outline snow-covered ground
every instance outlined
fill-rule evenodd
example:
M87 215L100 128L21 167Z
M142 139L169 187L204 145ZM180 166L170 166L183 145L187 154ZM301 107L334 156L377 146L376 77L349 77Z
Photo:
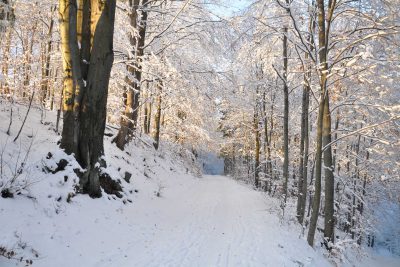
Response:
M218 176L206 176L198 178L188 176L177 178L166 186L160 197L151 196L140 192L136 195L145 194L145 197L135 197L132 204L125 205L117 201L111 201L105 198L92 200L85 196L79 196L77 201L63 204L62 211L57 214L48 208L40 207L29 199L4 199L1 205L2 214L7 214L5 223L2 224L2 234L12 239L16 235L31 248L37 251L39 258L33 260L36 266L201 266L304 266L330 266L326 260L307 245L304 240L297 238L298 234L287 227L281 226L278 217L270 211L267 200L262 193L257 192L226 177ZM13 266L12 262L0 262L0 266ZM3 232L6 228L9 232Z
M163 146L157 153L151 146L145 145L151 141L143 137L143 141L138 141L123 152L118 150L110 143L111 137L107 137L105 143L108 171L115 179L119 179L124 189L121 198L105 194L99 199L91 199L86 195L79 194L67 201L77 178L72 171L74 164L53 174L45 169L54 170L59 159L68 157L56 147L59 136L54 133L54 114L49 113L41 125L39 110L33 109L18 141L12 142L24 116L25 108L19 105L14 108L14 119L10 138L6 135L10 106L0 105L0 136L4 166L3 184L19 165L31 145L27 160L18 179L17 185L29 185L13 198L0 198L0 246L16 253L11 260L0 256L0 267L23 266L32 259L32 266L54 267L131 266L139 267L174 266L312 266L320 267L333 265L322 254L322 249L312 249L300 234L300 227L293 221L283 222L279 218L279 204L277 200L229 178L221 176L210 176L196 177L188 172L192 159L182 151ZM400 266L400 260L387 255L357 257L351 253L350 262L345 262L345 266ZM129 183L123 179L126 171L132 174Z

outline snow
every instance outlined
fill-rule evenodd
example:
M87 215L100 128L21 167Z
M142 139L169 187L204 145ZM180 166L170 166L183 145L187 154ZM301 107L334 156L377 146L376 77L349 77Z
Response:
M183 151L178 152L171 146L162 143L161 151L156 152L152 147L144 144L152 142L144 137L142 141L137 141L124 151L117 150L107 137L105 141L107 171L114 179L120 179L124 189L122 200L104 193L101 199L91 199L86 195L79 194L67 202L67 197L78 180L72 169L78 167L71 156L67 156L57 146L58 136L53 132L55 119L53 112L46 115L46 125L40 124L41 113L37 108L33 108L21 136L20 142L12 143L5 133L8 123L4 123L0 126L0 138L2 145L7 144L4 158L11 167L17 151L26 151L32 141L32 147L21 178L30 182L26 190L12 198L0 198L0 245L17 252L15 259L9 260L0 256L0 267L25 266L24 262L18 262L19 257L33 260L33 266L49 267L92 266L134 266L138 267L181 266L332 266L320 250L311 248L300 234L299 226L294 222L280 220L278 200L228 177L205 175L199 178L188 171L191 160ZM400 260L384 255L364 258L369 267L379 262L387 264L382 266L399 266ZM17 105L11 135L17 132L26 109L22 106ZM0 104L0 120L8 122L9 113L8 106ZM69 165L64 170L52 174L61 158L68 159ZM129 184L123 178L126 170L133 175ZM45 166L50 172L42 172Z
M293 232L280 225L278 217L266 210L267 204L264 195L223 176L206 176L200 179L191 177L182 177L167 185L160 198L150 196L135 198L133 205L127 205L106 199L92 200L85 196L80 196L79 201L63 205L61 214L55 214L53 210L39 207L27 199L20 200L6 199L2 204L2 213L7 215L7 220L2 227L11 231L9 235L13 238L15 232L22 240L29 240L28 244L40 253L40 257L34 262L39 266L223 266L298 266L301 262L306 266L329 266L328 262L307 245L304 240L293 237Z

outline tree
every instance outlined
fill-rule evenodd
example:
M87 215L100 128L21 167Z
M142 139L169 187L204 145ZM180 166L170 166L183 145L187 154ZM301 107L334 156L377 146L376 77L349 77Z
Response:
M162 91L163 85L161 79L157 84L158 91L157 93L156 112L154 118L154 130L153 134L154 142L153 144L156 150L158 149L160 141L160 133L161 115L162 95Z
M130 27L129 36L130 52L129 61L127 65L127 74L125 78L127 88L126 88L123 96L125 109L121 117L120 124L120 130L114 140L116 143L117 147L123 150L125 145L129 142L137 126L139 106L139 100L141 88L142 72L142 63L143 58L146 33L148 12L147 8L149 0L142 0L140 10L139 7L139 0L129 0L128 7ZM135 31L139 32L136 35Z
M104 153L103 138L105 129L108 86L113 59L113 38L116 0L99 1L80 0L78 4L73 0L60 0L59 6L63 61L64 77L64 98L63 102L64 108L64 119L61 146L68 153L73 153L80 164L86 170L80 179L80 185L82 189L93 197L97 197L101 195L99 179L100 168L106 166L102 157Z
M284 120L283 124L284 132L284 143L283 148L284 152L283 173L283 177L284 181L283 185L284 203L283 205L286 205L288 191L289 169L289 99L288 76L288 27L286 24L283 30L283 46L282 50L283 56L283 73L282 77L283 81L284 105ZM286 4L289 5L289 0L286 0ZM287 14L289 9L285 8Z
M15 20L15 16L14 9L12 3L12 1L6 0L0 0L0 32L4 32L7 31L14 22Z
M330 136L330 126L326 125L330 122L330 118L326 113L329 109L329 95L327 89L328 63L327 60L328 49L325 16L325 4L323 0L317 0L317 8L318 12L317 19L318 24L319 70L320 96L317 122L317 134L316 157L315 184L315 191L312 208L312 213L310 222L310 226L307 239L310 246L313 246L319 212L321 193L321 182L322 160L322 154L323 138L325 142L329 134ZM329 170L330 169L326 169L325 176ZM329 11L333 11L331 5ZM330 203L325 203L325 205L330 205Z

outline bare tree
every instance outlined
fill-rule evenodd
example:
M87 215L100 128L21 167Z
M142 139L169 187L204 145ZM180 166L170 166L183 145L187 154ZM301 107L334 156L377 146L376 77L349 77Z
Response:
M86 171L80 179L80 185L82 189L93 197L97 197L101 195L99 179L100 167L105 166L105 162L100 158L104 153L103 139L106 120L106 110L110 73L113 62L113 38L116 0L100 1L79 0L78 6L75 0L60 0L59 7L61 17L60 28L62 43L62 50L64 62L64 120L61 146L68 153L74 153L78 161ZM79 48L78 41L82 44Z

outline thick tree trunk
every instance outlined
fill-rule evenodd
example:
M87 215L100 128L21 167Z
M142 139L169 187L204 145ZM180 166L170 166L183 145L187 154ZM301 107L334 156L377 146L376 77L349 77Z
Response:
M101 14L94 32L93 43L90 59L90 64L88 72L87 85L82 100L82 104L80 120L79 145L80 153L82 157L82 165L88 170L81 183L84 189L86 187L90 195L95 196L101 195L99 180L99 168L105 164L101 159L104 153L103 137L106 123L108 87L114 56L113 51L113 40L116 0L109 0L100 8Z
M60 0L61 30L64 65L64 72L69 81L73 77L70 87L64 85L64 93L68 93L64 101L64 125L61 145L69 153L74 152L79 164L87 170L80 179L80 187L92 197L97 197L101 195L99 178L100 168L105 166L105 162L101 159L104 153L103 141L106 119L106 111L109 79L113 61L113 38L115 14L116 0L110 0L103 2L96 0L82 0L78 2L79 10L74 0ZM82 21L82 25L77 25L77 20ZM78 45L78 39L82 44L80 49ZM90 61L86 60L90 54ZM69 115L66 121L65 115Z
M324 210L325 216L325 221L324 236L327 242L334 242L334 179L333 172L332 149L330 144L332 140L331 135L331 119L329 105L329 92L327 92L324 104L323 132L323 147L327 146L324 151L324 157L325 179L325 206Z
M321 94L319 106L317 128L317 133L316 137L317 141L316 151L315 180L315 190L313 198L311 218L310 221L310 225L307 240L310 246L313 246L314 242L314 238L316 229L319 212L321 195L321 180L322 158L322 132L324 104L324 90Z
M325 21L325 11L324 0L317 0L318 18L318 26L319 54L320 66L319 73L321 92L319 102L318 116L317 123L317 133L316 137L317 141L315 161L316 161L315 178L315 193L313 198L311 219L310 220L310 225L307 240L310 246L313 246L314 242L314 238L316 229L319 212L321 195L321 182L322 160L322 130L323 126L324 104L326 95L327 69L328 71L327 58L326 42Z
M59 0L60 27L61 47L62 58L63 74L63 124L61 144L60 146L69 154L73 153L77 154L77 148L75 140L75 122L73 114L74 100L75 92L73 84L72 71L72 65L71 54L69 45L70 41L69 30L69 0Z
M323 133L324 154L325 176L325 223L324 236L326 242L334 242L334 223L335 225L334 214L334 168L332 154L332 147L330 144L332 140L331 131L331 117L329 105L329 92L326 87L326 94L324 104ZM325 35L325 43L323 47L328 47L328 41L331 23L333 19L333 14L336 7L336 0L330 0L328 3L327 27ZM328 68L327 58L325 58L323 62L325 62L324 71L327 76ZM328 53L328 49L324 49L326 57L327 57ZM326 244L327 249L330 244Z

